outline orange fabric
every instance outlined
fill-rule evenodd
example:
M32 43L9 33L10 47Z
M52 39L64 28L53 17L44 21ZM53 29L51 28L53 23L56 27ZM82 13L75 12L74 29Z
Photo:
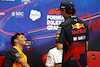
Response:
M27 57L18 47L14 46L12 47L14 48L18 51L21 56L25 61L26 63L27 61ZM13 65L13 67L23 67L18 63L14 62Z

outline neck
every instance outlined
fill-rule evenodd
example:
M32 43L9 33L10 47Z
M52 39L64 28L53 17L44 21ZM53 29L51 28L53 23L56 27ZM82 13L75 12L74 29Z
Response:
M65 19L70 16L73 16L73 14L67 14L66 12Z
M22 52L24 47L18 44L15 44L16 48L17 46Z

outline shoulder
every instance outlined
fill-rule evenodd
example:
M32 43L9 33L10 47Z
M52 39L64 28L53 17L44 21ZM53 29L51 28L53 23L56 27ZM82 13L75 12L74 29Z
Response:
M17 55L20 56L19 52L14 48L11 48L6 54L6 56L9 56L12 57L10 56L17 57Z
M85 25L84 26L88 27L87 23L79 19L77 20Z
M70 24L74 21L70 18L68 19L67 19L60 25L64 25L62 26Z
M86 22L82 21L84 20L78 19L78 21L83 23L86 24Z
M18 52L15 48L11 48L7 53L14 52Z
M51 51L56 51L58 49L55 47L51 49L49 50Z
M69 18L67 19L61 24L59 26L65 29L69 28L74 21L72 20L74 19Z
M58 51L56 47L51 49L50 48L49 53L54 53Z

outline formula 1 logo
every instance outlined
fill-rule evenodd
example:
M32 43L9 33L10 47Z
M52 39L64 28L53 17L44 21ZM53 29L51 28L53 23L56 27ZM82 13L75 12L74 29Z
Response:
M58 25L60 25L64 20L63 16L61 14L60 16L60 11L56 11L56 9L52 9L48 12L47 17L47 30L58 30Z
M59 9L57 12L56 9L51 9L48 13L48 15L50 15L54 14L59 15L60 13Z
M74 24L76 25L72 25L72 29L76 29L74 28L79 29L83 27L84 29L84 24L82 23L83 24L79 23Z

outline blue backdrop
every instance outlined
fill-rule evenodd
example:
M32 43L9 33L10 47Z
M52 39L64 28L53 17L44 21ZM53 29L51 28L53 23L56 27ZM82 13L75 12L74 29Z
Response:
M56 37L57 27L60 23L64 21L63 17L61 16L60 11L56 11L55 9L59 7L59 4L64 0L0 0L0 55L5 55L6 53L12 46L10 43L10 38L17 32L25 32L25 36L27 39L27 40L31 42L30 48L28 50L26 45L26 49L25 47L24 51L28 57L28 62L31 66L32 67L36 66L38 67L42 67L42 63L41 60L42 56L48 52L48 50L56 46L55 44L56 42ZM90 31L89 37L90 35L89 42L89 50L100 50L99 46L100 32L100 0L69 0L72 1L75 6L76 12L76 16L86 22L89 26L89 33Z

